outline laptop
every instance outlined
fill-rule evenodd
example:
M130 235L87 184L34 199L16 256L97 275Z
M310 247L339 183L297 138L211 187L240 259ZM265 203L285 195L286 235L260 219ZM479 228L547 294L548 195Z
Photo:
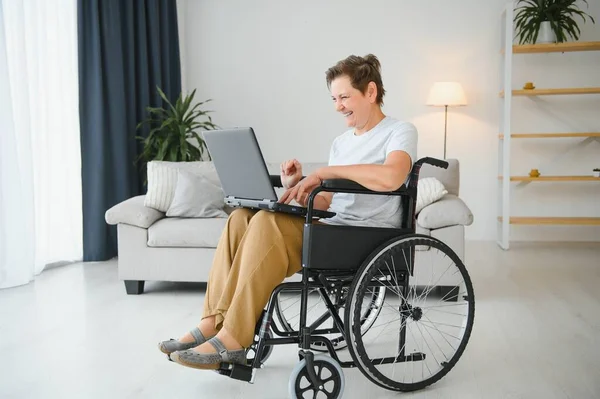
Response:
M209 130L201 132L210 153L225 194L225 204L234 207L240 207L286 213L301 216L306 216L307 208L302 206L279 203L278 199L260 148L253 129L248 127L217 130ZM321 218L328 218L334 216L332 212L313 209L313 216Z

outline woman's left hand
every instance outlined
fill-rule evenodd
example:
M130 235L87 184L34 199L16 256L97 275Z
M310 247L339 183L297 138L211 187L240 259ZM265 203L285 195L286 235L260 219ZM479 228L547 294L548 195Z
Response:
M307 206L308 202L308 198L310 194L317 186L321 185L322 181L321 180L316 173L308 175L305 179L302 180L292 188L288 189L282 196L278 202L288 204L295 199L299 204L303 206Z

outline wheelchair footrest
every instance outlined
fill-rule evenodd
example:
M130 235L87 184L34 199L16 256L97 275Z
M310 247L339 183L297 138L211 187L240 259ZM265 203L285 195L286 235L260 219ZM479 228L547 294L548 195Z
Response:
M231 378L247 382L252 382L253 378L253 367L239 364L226 364L228 365L223 364L222 367L217 370L216 371L220 374L228 376Z

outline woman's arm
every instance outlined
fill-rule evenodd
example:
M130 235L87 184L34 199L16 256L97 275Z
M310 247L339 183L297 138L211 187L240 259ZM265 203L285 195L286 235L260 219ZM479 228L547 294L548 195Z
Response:
M337 166L329 166L318 169L315 173L321 180L332 179L346 179L354 181L373 191L393 191L399 188L406 180L412 168L412 161L409 155L403 151L398 150L390 153L382 165L368 164Z
M301 205L306 206L308 196L313 189L322 183L322 180L329 179L345 179L352 180L373 191L394 191L402 186L411 170L412 164L410 157L405 151L397 150L390 153L382 165L368 164L337 166L328 166L319 169L302 180L295 186L287 190L278 201L288 204L294 199ZM320 194L315 198L314 207L318 209L324 210L328 209L331 202L332 195L324 196Z
M333 195L335 193L327 192L321 192L316 195L314 200L313 207L320 210L326 211L329 209ZM302 205L306 207L307 205L308 207L308 197L305 197L306 199Z

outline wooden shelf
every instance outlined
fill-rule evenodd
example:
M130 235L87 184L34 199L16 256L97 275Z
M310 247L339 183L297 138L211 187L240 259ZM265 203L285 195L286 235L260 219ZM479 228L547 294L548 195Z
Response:
M524 224L535 225L545 224L548 225L600 225L600 217L510 217L509 222L511 224L519 224L526 225ZM502 222L503 221L502 217L498 217L498 221Z
M565 52L600 51L600 41L592 41L590 42L573 42L559 43L537 44L513 45L513 53L517 54L530 53L542 53Z
M588 100L596 101L597 97L576 98L568 95L600 95L600 82L594 82L590 73L581 77L586 79L569 88L569 82L563 85L550 81L546 83L529 78L537 88L524 89L525 79L521 81L515 73L518 68L526 67L523 73L528 75L545 70L549 66L556 68L563 67L566 74L570 71L568 63L585 63L597 70L596 54L581 54L582 58L566 53L600 51L600 39L556 43L516 44L514 35L516 10L513 1L505 4L501 15L500 60L501 83L497 91L501 105L500 119L498 166L497 179L499 209L497 215L499 221L497 242L502 249L508 250L511 242L511 229L518 229L518 225L553 225L600 226L600 216L597 212L591 213L591 217L570 217L558 214L561 210L548 212L546 216L517 216L524 213L512 194L525 186L548 184L554 187L558 184L563 185L594 185L595 190L600 179L593 176L591 168L579 168L579 171L550 171L536 165L529 166L538 167L544 174L534 179L528 175L529 170L514 171L513 159L520 151L513 156L512 139L543 139L572 138L564 144L572 144L573 149L581 149L586 145L595 141L600 142L600 125L587 128L596 132L558 131L518 131L511 127L513 120L513 114L520 106L514 102L533 102L545 100L551 101L547 105L560 109L562 101L578 100ZM537 53L533 58L540 62L536 67L515 63L516 57ZM583 173L587 176L550 176L551 174ZM597 203L597 196L589 195L585 198L593 204ZM557 142L533 142L532 145L545 144L557 144ZM567 149L557 148L557 153L566 153ZM556 158L547 160L548 163L556 163ZM511 176L511 173L524 174L524 176ZM562 190L568 195L570 190ZM545 96L564 96L558 98ZM591 111L593 116L599 112Z
M548 182L555 182L578 181L600 181L600 177L588 176L541 176L537 177L523 176L511 176L509 181L527 181L531 182L535 181ZM497 177L502 180L504 176Z
M530 96L551 95L592 94L600 94L600 87L588 87L584 88L577 88L539 89L520 89L512 90L512 96ZM504 97L504 91L500 91L500 97Z
M596 137L600 137L600 132L582 132L580 133L515 133L511 134L511 138L533 138L537 139L538 138L581 138ZM504 134L499 134L499 139L504 139Z

